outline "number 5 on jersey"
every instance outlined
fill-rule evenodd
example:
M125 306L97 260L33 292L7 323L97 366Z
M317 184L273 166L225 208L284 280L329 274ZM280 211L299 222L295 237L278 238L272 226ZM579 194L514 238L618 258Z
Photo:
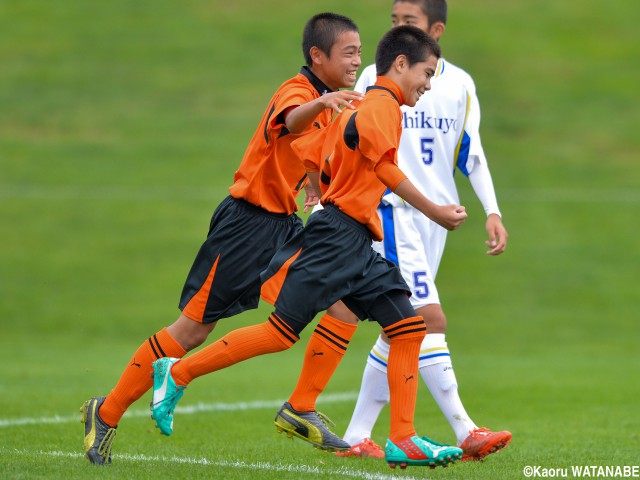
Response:
M413 294L418 298L423 299L429 297L429 288L426 282L427 272L423 271L417 271L413 273Z
M433 149L432 149L434 142L434 138L429 138L423 137L425 138L420 138L420 147L422 156L422 160L425 165L430 165L433 161Z

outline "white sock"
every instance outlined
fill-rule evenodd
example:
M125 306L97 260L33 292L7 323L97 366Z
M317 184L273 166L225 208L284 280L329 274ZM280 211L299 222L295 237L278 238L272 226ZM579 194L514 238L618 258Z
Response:
M444 334L427 334L421 345L419 369L422 376L433 397L454 431L459 445L466 439L470 430L478 428L469 417L464 408L458 394L457 382L450 359L450 355Z
M387 374L387 364L389 352L389 345L379 338L369 354L364 371L358 399L350 422L343 439L352 446L358 444L366 438L371 438L371 432L383 407L388 403L390 398Z

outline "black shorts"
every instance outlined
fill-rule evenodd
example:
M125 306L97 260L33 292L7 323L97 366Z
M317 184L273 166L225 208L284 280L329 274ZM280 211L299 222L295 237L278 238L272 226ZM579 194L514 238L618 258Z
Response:
M369 318L371 308L382 294L398 290L406 292L407 304L410 290L397 267L372 249L372 243L368 229L332 205L328 205L323 209L311 215L304 230L277 252L263 275L262 297L276 307L276 312L284 319L292 322L292 327L298 332L311 321L317 313L326 309L337 301L342 300L352 312L362 319Z
M197 255L185 283L181 297L179 307L188 318L205 323L209 323L238 314L246 310L257 308L260 294L260 273L265 270L274 254L283 245L303 229L302 220L296 215L274 214L245 201L228 196L218 207L212 217L208 236Z

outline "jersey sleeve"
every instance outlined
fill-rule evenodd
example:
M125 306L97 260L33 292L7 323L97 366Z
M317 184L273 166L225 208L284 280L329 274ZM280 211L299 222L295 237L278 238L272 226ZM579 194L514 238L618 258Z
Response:
M374 170L378 178L386 187L392 191L395 191L399 184L407 178L407 177L397 165L393 155L392 156L391 151L388 154L383 156L376 166Z
M375 110L369 111L367 115L358 115L357 119L355 120L359 137L359 148L362 154L375 165L385 157L393 158L397 165L397 150L399 145L400 133L400 109L395 112L390 112L385 109L376 108Z
M480 120L480 108L479 101L477 97L475 85L471 77L468 75L464 82L467 89L467 117L465 123L464 134L467 140L467 157L464 165L460 164L458 166L461 171L467 175L476 195L482 204L487 216L494 213L501 216L491 176L483 149L479 132Z
M479 129L481 116L480 107L474 82L469 75L465 79L464 84L467 90L467 117L465 121L464 133L463 134L467 141L466 152L466 164L458 163L460 170L467 175L472 171L476 162L482 163L486 163L486 159L482 145Z
M268 128L273 129L277 128L285 123L283 114L287 109L305 104L314 99L313 95L309 89L302 86L292 85L287 88L284 88L276 98L273 104L269 119Z

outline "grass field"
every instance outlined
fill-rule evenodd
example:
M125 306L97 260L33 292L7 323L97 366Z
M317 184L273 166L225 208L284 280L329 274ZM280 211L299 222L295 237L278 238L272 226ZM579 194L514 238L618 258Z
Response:
M87 397L109 392L134 349L149 335L175 319L181 285L207 229L210 214L224 196L247 143L272 91L302 65L299 43L303 23L315 12L331 10L350 15L360 25L364 65L372 62L376 42L389 25L390 0L291 2L152 1L8 0L0 3L0 342L4 362L0 374L0 478L236 478L295 479L311 475L325 479L362 478L519 479L526 465L562 469L573 465L628 466L640 464L640 329L637 312L640 257L637 209L640 205L640 104L637 20L640 16L639 2L450 0L448 30L441 43L446 57L474 75L483 109L482 133L510 240L508 251L497 259L484 255L483 211L464 179L460 180L461 197L471 216L463 228L451 235L439 275L440 295L449 320L448 338L464 404L477 423L514 432L511 447L480 464L460 464L448 469L392 471L380 460L345 461L275 433L272 418L295 384L306 337L288 352L251 360L193 383L184 398L172 438L160 437L147 414L148 396L138 401L120 425L111 468L95 469L82 458L82 430L78 408ZM363 324L319 405L343 434L353 409L365 357L378 331L373 325ZM416 418L419 433L454 443L452 432L422 384ZM263 321L270 309L266 305L220 324L214 338L238 326ZM389 429L386 410L373 435L382 444Z

